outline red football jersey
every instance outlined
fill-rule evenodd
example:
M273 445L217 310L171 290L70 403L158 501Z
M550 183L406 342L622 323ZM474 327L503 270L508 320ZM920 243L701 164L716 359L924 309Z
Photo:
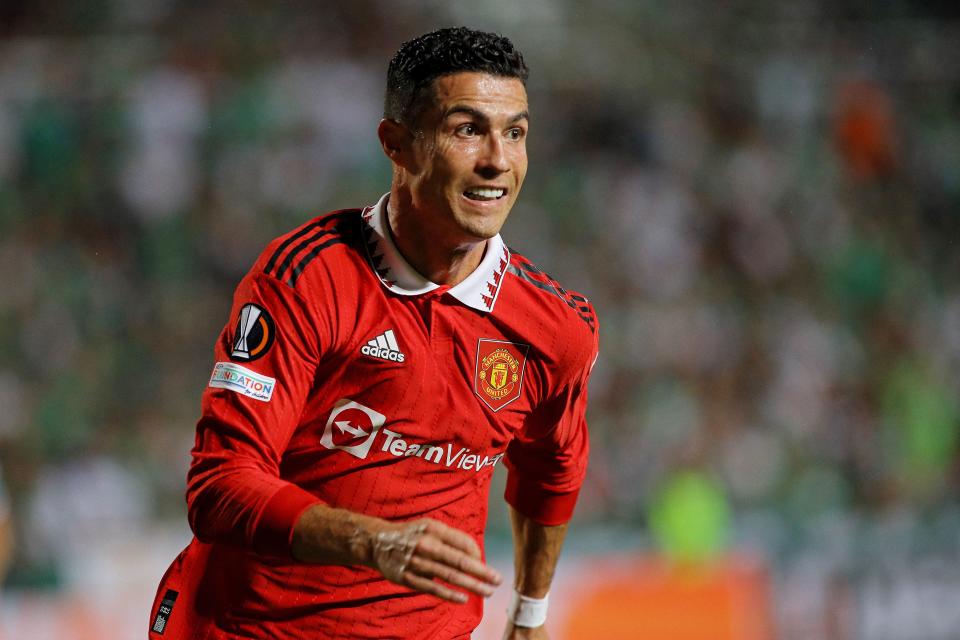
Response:
M400 255L386 227L386 195L374 208L336 212L316 219L270 244L236 290L231 318L216 344L214 372L203 397L187 491L190 524L196 537L169 568L160 585L151 615L151 638L296 638L319 637L388 638L467 638L482 616L481 597L459 606L390 583L373 570L355 566L324 566L299 563L290 556L292 529L299 515L312 504L323 503L399 522L428 516L470 533L482 548L489 483L494 467L502 461L509 467L506 501L543 525L568 521L587 467L588 444L585 414L588 376L598 351L596 316L587 299L563 288L527 260L509 250L499 236L489 240L479 267L454 288L426 281Z

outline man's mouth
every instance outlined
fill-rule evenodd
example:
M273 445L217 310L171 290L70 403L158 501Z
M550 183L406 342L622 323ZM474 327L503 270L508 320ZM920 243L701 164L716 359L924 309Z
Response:
M479 201L488 201L500 199L502 197L506 194L506 190L502 188L494 188L476 187L467 189L463 194L469 199Z

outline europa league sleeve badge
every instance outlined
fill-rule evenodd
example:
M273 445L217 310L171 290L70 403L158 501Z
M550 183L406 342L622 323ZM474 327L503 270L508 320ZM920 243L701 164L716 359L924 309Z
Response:
M265 355L273 343L275 335L275 325L270 315L264 308L252 303L247 303L241 308L233 336L233 345L230 355L231 359L248 363Z

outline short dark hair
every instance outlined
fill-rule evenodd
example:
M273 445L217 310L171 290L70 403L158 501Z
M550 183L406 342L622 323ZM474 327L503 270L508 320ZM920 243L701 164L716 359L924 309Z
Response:
M440 29L420 36L402 44L389 64L383 117L409 125L413 125L427 99L432 97L432 84L436 78L458 72L481 72L493 75L520 79L525 85L529 72L522 55L509 39L498 34L472 30L465 27Z

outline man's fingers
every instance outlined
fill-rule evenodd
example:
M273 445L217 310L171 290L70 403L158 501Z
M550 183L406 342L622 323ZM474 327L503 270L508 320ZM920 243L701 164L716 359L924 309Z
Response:
M467 595L461 592L456 591L430 579L419 576L407 571L404 576L408 586L419 591L427 593L448 601L460 604L466 603L468 599Z
M460 572L468 574L494 585L499 585L502 580L500 574L477 559L468 555L461 551L451 547L430 535L425 535L420 540L413 556L423 557L453 568Z
M474 539L466 533L435 520L425 519L427 532L435 535L447 544L460 550L476 558L480 558L482 554Z
M481 596L488 597L495 591L491 584L476 579L454 568L423 557L414 556L408 564L408 572L414 572L420 576L438 578L448 583L468 590Z

